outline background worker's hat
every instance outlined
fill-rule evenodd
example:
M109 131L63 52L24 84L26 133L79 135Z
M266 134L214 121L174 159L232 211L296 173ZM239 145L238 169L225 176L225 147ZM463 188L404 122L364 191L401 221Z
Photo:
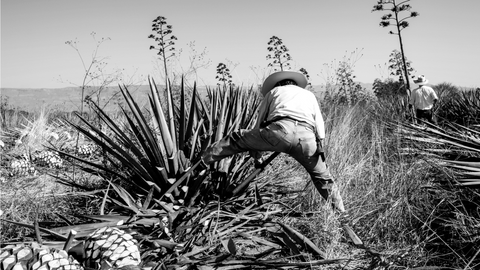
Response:
M271 74L264 82L261 91L262 95L265 96L268 92L274 88L277 83L281 81L286 79L290 79L296 82L299 87L304 88L307 86L308 82L306 78L302 73L291 71L281 71Z
M424 75L420 75L422 76L418 76L416 80L412 81L415 83L419 85L423 85L428 83L429 82L425 77Z

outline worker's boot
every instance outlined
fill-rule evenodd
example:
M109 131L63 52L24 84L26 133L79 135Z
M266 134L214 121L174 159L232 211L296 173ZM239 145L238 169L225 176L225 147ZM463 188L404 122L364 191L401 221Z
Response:
M333 209L341 213L342 213L346 212L343 201L337 186L334 182L333 179L321 179L323 180L318 180L314 181L314 184L317 189L322 197L326 200L331 199Z

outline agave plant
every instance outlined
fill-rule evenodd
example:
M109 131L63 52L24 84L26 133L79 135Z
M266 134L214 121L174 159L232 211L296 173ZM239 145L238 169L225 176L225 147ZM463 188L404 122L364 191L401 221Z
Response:
M226 177L219 179L215 179L216 185L201 187L208 175L199 176L195 169L199 159L199 155L206 146L239 128L246 128L252 125L256 108L259 103L258 96L250 90L231 89L223 92L210 90L210 102L208 107L199 97L195 85L193 89L193 97L188 110L185 98L181 98L179 106L175 107L171 93L167 89L167 106L165 115L154 79L150 79L149 114L143 112L125 87L120 87L129 110L122 108L126 121L126 127L121 126L93 103L94 109L108 130L103 131L79 115L84 125L69 123L106 152L113 166L107 166L74 156L67 153L62 154L80 161L89 172L95 171L105 179L114 178L121 180L111 183L115 190L124 194L128 194L119 183L129 183L135 192L129 193L135 201L146 199L151 194L158 202L167 196L172 203L179 205L191 205L195 199L202 200L198 196L208 196L226 189L237 181L247 170L245 166L245 155L238 155L232 158L231 166L225 166L223 161L213 167L221 167ZM123 207L138 213L138 209L124 200ZM182 82L180 89L182 97L185 97L185 89ZM152 205L143 205L147 209Z
M437 126L429 125L427 127L405 123L402 123L398 128L403 138L414 143L403 149L404 153L415 153L430 157L439 160L443 166L449 169L453 169L456 174L456 185L476 187L480 186L480 131L476 129L463 126L456 124L450 124L445 128L441 128Z
M440 105L438 111L437 109L436 114L440 119L442 121L451 122L466 126L476 125L480 125L480 90L476 89L459 90L455 87L448 84L440 84L434 88L440 93L439 100Z

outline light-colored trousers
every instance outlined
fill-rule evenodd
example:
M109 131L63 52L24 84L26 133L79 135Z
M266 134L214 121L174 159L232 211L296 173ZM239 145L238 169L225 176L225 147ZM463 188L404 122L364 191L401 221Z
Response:
M207 164L209 164L235 154L247 151L273 151L285 153L291 156L299 162L307 171L310 175L315 186L323 198L328 200L331 196L333 207L341 212L345 211L342 198L325 163L320 156L316 154L317 148L316 137L312 127L304 123L288 119L283 119L278 121L274 122L263 128L247 130L240 130L235 132L215 143L206 149L202 157L203 161Z

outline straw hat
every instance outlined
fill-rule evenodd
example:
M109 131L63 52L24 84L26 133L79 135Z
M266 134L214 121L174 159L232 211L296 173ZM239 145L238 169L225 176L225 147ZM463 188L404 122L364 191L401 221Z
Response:
M264 82L261 91L262 95L265 96L270 90L274 88L277 83L281 81L286 79L290 79L296 82L299 87L304 88L307 86L308 82L306 78L302 73L291 71L281 71L271 74Z
M418 76L416 80L412 81L415 83L419 85L423 85L428 83L429 82L425 77L424 75L420 75L422 76Z

